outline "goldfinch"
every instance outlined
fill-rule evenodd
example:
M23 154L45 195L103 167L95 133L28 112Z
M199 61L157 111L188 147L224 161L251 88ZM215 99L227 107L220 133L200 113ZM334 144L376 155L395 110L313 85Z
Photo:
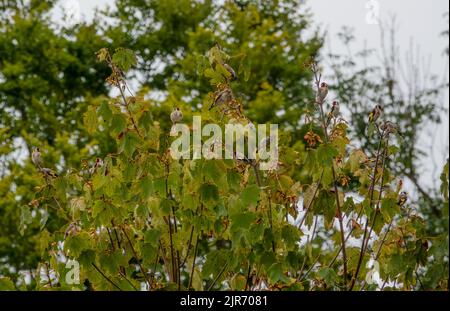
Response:
M383 107L382 109L381 105L377 104L369 114L369 122L372 123L376 122L379 118L380 117L382 112L383 112Z
M237 161L239 163L248 164L253 165L255 161L254 159L250 159L245 155L239 152L235 151L233 153L233 159Z
M35 166L40 169L42 166L43 162L40 150L39 148L34 148L31 155L32 161Z
M64 236L64 240L68 239L67 238L67 237L75 235L80 229L79 225L75 222L71 222L73 223L70 223L65 232Z
M46 167L40 169L40 170L44 176L46 178L50 178L48 177L55 178L59 176L49 168L44 168Z
M91 175L95 173L97 169L101 168L102 167L104 163L102 159L98 157L97 157L93 166L89 170L89 172Z
M407 201L408 200L408 196L407 192L403 191L398 195L398 199L397 203L400 207L404 206L404 205Z
M340 107L338 102L337 101L333 101L331 109L329 113L328 112L328 116L326 124L328 126L332 118L337 118L339 115L340 111Z
M317 95L316 100L318 104L322 104L326 97L328 93L328 84L324 82L322 82L319 87Z
M103 160L101 158L97 157L94 165L94 168L99 168L103 166Z
M390 134L394 134L398 133L398 129L397 125L390 121L385 121L380 127L380 128L386 136Z
M173 124L177 123L181 121L183 117L183 115L181 111L177 106L171 113L170 116L170 118Z
M232 101L234 97L233 96L231 89L227 88L218 93L209 109L210 110L215 107L221 106L228 103Z
M236 74L232 67L225 63L223 65L225 69L229 72L231 76L231 80L235 80L236 78Z

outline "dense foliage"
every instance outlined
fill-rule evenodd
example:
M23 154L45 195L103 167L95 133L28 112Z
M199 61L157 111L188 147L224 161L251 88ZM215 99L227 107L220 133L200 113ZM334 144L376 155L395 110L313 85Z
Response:
M448 289L448 163L441 178L441 194L435 193L424 208L439 211L425 218L415 202L401 200L404 167L414 167L414 152L403 153L405 146L415 146L414 128L397 135L397 126L404 117L399 113L384 113L376 123L368 121L366 113L373 108L374 98L355 98L357 83L338 74L335 88L342 105L354 108L354 119L346 120L339 116L328 119L331 100L316 100L316 94L322 80L318 66L310 60L317 59L322 42L318 33L307 39L304 33L311 23L307 15L293 14L297 1L228 1L224 3L187 1L117 1L117 10L103 13L120 22L104 25L99 18L91 25L83 24L55 30L47 15L54 1L31 1L26 5L6 2L4 9L9 12L0 18L0 97L0 155L3 169L0 182L0 276L1 289L205 289L339 290L350 289ZM167 152L171 142L169 114L174 107L180 107L187 125L195 114L205 123L276 123L280 125L279 167L271 171L258 170L258 161L214 160L174 160ZM33 146L41 149L44 167L59 173L55 177L26 159L18 159L22 145L30 156ZM225 88L233 90L232 110L208 109ZM67 260L78 260L81 271L81 284L66 284ZM420 118L436 111L428 104L409 125L420 124ZM377 261L380 284L368 282L373 271ZM237 79L233 80L224 63L236 69ZM415 105L425 102L419 97Z

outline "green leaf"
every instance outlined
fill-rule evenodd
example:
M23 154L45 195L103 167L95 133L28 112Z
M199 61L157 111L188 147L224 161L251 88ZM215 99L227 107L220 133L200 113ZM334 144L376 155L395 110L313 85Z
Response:
M208 181L216 183L220 177L224 175L226 169L223 164L218 160L208 160L204 162L203 167L203 172L206 177L208 177Z
M338 152L332 145L328 144L321 144L317 149L317 160L323 165L328 166L332 164L332 159L333 161L334 157L338 155Z
M69 208L71 212L73 219L79 219L80 216L80 212L84 211L86 207L85 198L83 197L75 197L71 199L69 204Z
M153 194L154 189L153 182L153 178L149 175L142 178L139 183L139 188L141 195L142 199L146 199L145 200L149 199L152 194Z
M202 279L200 269L199 271L198 267L195 267L194 269L192 283L192 287L197 291L202 291L203 289L203 281Z
M219 200L219 193L218 189L216 185L208 184L202 184L199 189L200 196L202 201L205 202L214 202Z
M148 134L153 124L153 117L151 112L149 111L145 111L141 116L138 121L139 127L144 129L146 132Z
M349 162L351 172L355 172L358 168L359 169L361 164L367 157L362 150L358 149L357 149L350 154L348 162Z
M144 241L145 243L149 243L155 246L158 245L158 242L161 235L161 233L159 230L155 229L150 229L146 231L144 235Z
M204 71L204 75L209 78L210 78L210 84L213 85L217 85L225 82L225 80L224 76L220 74L221 73L215 71L211 68L209 68Z
M298 228L293 226L289 224L288 224L284 226L283 225L281 233L282 239L284 240L287 249L292 250L296 247L298 242L300 238L300 232Z
M243 190L241 195L242 201L245 206L250 206L254 207L257 205L259 198L260 190L258 186L256 185L249 185Z
M325 190L321 190L319 193L315 207L320 208L325 218L325 225L327 229L330 229L334 221L334 220L336 213L336 202L335 195Z
M227 263L229 258L230 258L230 254L228 251L222 250L213 250L207 255L205 263L203 267L202 274L203 278L208 278L211 276L214 278L220 273L222 269Z
M110 131L113 136L117 136L118 135L126 129L126 121L125 117L121 114L114 114L111 121Z
M233 170L228 170L227 175L227 179L229 188L237 191L240 187L241 179L242 178L240 174L237 172Z
M97 59L100 63L101 62L105 61L108 55L108 49L106 48L101 48L100 50L96 52Z
M197 206L197 202L193 194L191 194L188 193L184 195L182 201L182 206L187 209L194 211L196 210Z
M232 278L230 283L231 287L232 290L241 291L245 289L245 285L247 281L245 276L241 274L235 274Z
M96 112L96 108L94 106L90 106L84 114L83 117L84 124L89 134L93 134L96 130L98 126L98 117Z
M314 196L318 190L317 188L318 186L317 182L307 186L305 193L304 191L303 200L303 209L306 210L313 207L312 202L314 198Z
M390 145L388 148L388 154L391 155L395 155L400 149L399 147L394 145Z
M267 271L269 279L271 283L276 283L280 281L286 283L289 281L289 278L283 274L283 267L281 263L274 263Z
M44 230L43 229L45 226L47 222L49 215L49 214L45 209L44 211L41 215L40 224L40 230Z
M331 268L325 267L327 268L322 268L318 271L317 275L322 279L324 280L327 285L334 285L335 281L338 279L337 276L336 272Z
M234 231L238 229L242 229L247 230L249 229L251 224L255 221L256 217L256 213L246 212L242 212L244 213L240 213L231 215L232 226L232 230Z
M400 208L395 200L391 198L386 198L382 200L381 209L381 215L382 213L384 219L389 222L396 215L400 213Z
M104 121L109 122L110 122L113 116L113 114L109 106L109 104L107 100L102 101L102 102L98 111L99 115L103 118Z
M136 65L137 61L136 57L133 51L129 49L121 48L117 48L112 58L112 60L121 70L125 72L129 70L132 66Z
M160 202L160 207L161 215L168 216L171 212L171 211L173 204L172 200L166 199L168 198L162 198Z
M138 136L135 132L128 131L130 132L127 132L122 140L122 143L119 148L119 153L124 152L125 156L131 157L136 149L137 145L141 142Z
M19 230L22 236L24 233L25 228L26 230L27 225L32 223L33 218L30 209L30 207L26 205L22 205L24 206L21 206L21 210L20 219Z
M15 291L16 289L13 282L7 277L0 277L0 291Z
M64 248L68 255L76 258L84 251L91 248L91 239L88 233L86 232L81 232L78 234L73 236L69 236L67 240L66 240L64 244Z

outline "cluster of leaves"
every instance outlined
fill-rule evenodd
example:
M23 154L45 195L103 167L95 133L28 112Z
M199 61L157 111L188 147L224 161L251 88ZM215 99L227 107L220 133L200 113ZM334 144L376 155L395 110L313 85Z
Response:
M199 109L210 90L209 79L202 74L205 68L204 54L216 41L227 51L234 52L228 63L240 72L239 83L234 83L237 97L244 93L248 115L256 122L286 123L295 128L305 108L305 99L313 96L309 84L311 73L300 67L304 60L317 54L321 44L321 37L311 29L310 15L295 13L305 5L298 0L278 1L248 1L232 2L183 0L115 1L115 9L98 13L92 22L84 22L68 27L72 23L55 24L50 17L59 2L52 0L26 0L22 1L1 1L0 7L0 51L0 126L2 147L0 157L0 273L16 280L23 271L36 268L40 257L39 246L36 234L40 229L40 225L28 224L22 236L16 224L20 222L21 209L34 198L34 187L39 185L38 174L29 161L24 161L34 146L45 150L43 162L55 164L57 170L81 169L84 159L94 156L102 157L114 151L115 146L106 132L95 132L85 126L81 117L91 105L97 105L107 98L109 90L104 78L109 70L105 63L96 62L92 55L106 45L111 51L121 46L135 50L138 63L128 75L141 88L138 95L162 98L153 114L164 131L168 133L170 121L166 117L174 106L179 106L184 112ZM49 219L52 224L54 209L49 209Z
M256 163L233 160L173 160L169 153L170 135L162 129L153 111L160 108L140 94L131 95L124 79L126 71L135 63L134 55L128 49L119 49L111 56L105 48L96 53L99 60L107 63L112 72L107 81L119 90L120 96L92 103L84 115L84 124L88 132L111 140L112 152L101 159L85 159L80 169L68 170L38 188L31 203L22 209L22 226L38 220L41 224L39 238L41 262L37 270L46 272L47 278L37 273L36 289L152 290L159 289L234 289L277 289L300 290L377 288L372 284L366 284L367 264L370 258L380 262L380 277L387 282L394 282L391 288L411 289L418 285L417 270L427 265L429 244L439 248L425 237L423 220L411 210L397 201L402 185L393 186L395 179L386 165L398 150L390 141L390 132L378 129L379 145L372 159L359 149L350 148L345 119L336 119L328 125L325 119L325 102L315 103L316 110L309 118L308 128L323 138L309 145L302 140L291 145L289 132L281 132L279 167L274 171L259 171ZM209 53L211 67L203 71L216 89L231 88L229 76L218 65L230 58L215 46ZM242 109L238 110L240 118L218 109L207 110L214 100L212 91L200 113L204 122L223 124L233 118L234 122L249 122ZM80 263L81 285L66 284L66 262L70 258ZM48 226L44 211L50 208L56 209L52 221L60 226ZM311 177L309 183L305 184L295 180L296 171ZM302 194L303 208L297 205ZM356 188L358 200L350 192ZM359 242L351 244L349 237Z

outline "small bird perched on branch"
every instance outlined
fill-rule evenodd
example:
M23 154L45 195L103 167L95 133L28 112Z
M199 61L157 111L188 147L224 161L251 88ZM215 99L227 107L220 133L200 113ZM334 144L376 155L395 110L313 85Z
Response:
M337 118L339 116L340 112L340 107L338 102L337 101L333 101L331 109L329 113L328 112L328 116L326 124L328 126L332 118Z
M380 127L380 128L384 133L385 137L386 136L390 134L394 134L399 133L397 125L390 121L385 121Z
M406 203L408 199L408 195L407 192L403 191L399 194L397 204L401 207Z
M325 99L328 93L328 85L326 82L322 82L320 85L320 86L317 93L316 102L319 104L323 104L323 102Z
M102 167L104 163L102 159L98 157L97 157L94 164L89 170L89 172L91 175L95 173L96 171Z
M181 111L177 106L171 113L170 116L170 118L173 124L177 123L181 121L183 117L183 115Z
M41 169L43 162L40 150L37 146L36 148L33 149L31 157L32 159L33 164L39 169Z
M369 114L369 122L372 123L376 122L379 118L380 117L382 112L383 112L383 109L381 105L377 104Z
M79 225L75 222L71 222L73 223L70 223L65 232L64 236L64 240L68 239L66 238L68 237L76 234L80 229Z
M59 176L49 168L44 168L46 167L40 169L40 170L46 179L47 178L55 178Z
M221 91L218 93L209 109L210 110L215 107L218 107L228 103L232 101L234 97L232 92L230 88L225 88L225 89Z
M235 80L236 78L237 77L235 72L232 67L225 63L223 65L225 69L229 72L231 76L231 80Z

